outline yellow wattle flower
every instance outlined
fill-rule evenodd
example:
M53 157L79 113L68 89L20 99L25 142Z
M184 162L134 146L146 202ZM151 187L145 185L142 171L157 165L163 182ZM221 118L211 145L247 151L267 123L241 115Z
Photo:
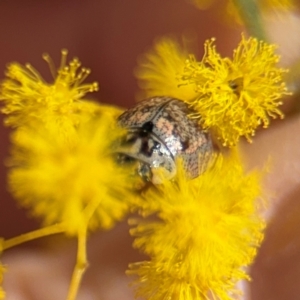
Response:
M126 169L118 167L112 156L114 142L119 139L123 132L116 128L115 119L112 114L119 110L105 106L99 106L99 114L87 121L81 122L76 129L76 133L71 142L63 139L57 134L56 127L46 126L41 126L33 128L28 126L21 127L13 133L12 138L13 147L10 162L11 168L8 177L9 186L12 193L21 205L30 209L31 214L42 219L45 226L63 222L65 223L67 233L74 234L85 225L91 229L101 228L106 229L110 228L126 214L129 208L129 183ZM92 218L89 217L89 206L96 207Z
M0 299L4 299L5 297L5 293L2 287L3 277L3 275L6 270L6 269L1 263L0 261ZM3 241L4 241L0 236L0 255L1 255L3 248Z
M82 100L86 93L95 91L99 88L97 83L85 84L83 82L91 71L85 68L80 68L81 64L76 58L67 64L67 51L63 49L60 67L56 70L52 61L48 55L44 55L44 59L48 62L54 81L53 83L47 83L38 72L31 65L27 64L23 66L17 63L11 63L6 72L6 79L2 82L0 100L4 102L4 106L1 111L7 115L5 121L7 125L15 127L41 120L45 123L57 124L58 129L71 127L78 124L81 112L93 113L94 108L92 104Z
M238 281L249 278L245 268L252 263L263 237L264 222L258 214L259 203L257 202L261 192L260 179L261 175L257 173L245 174L238 156L234 153L227 157L219 155L213 167L194 180L187 180L183 173L179 173L175 182L169 181L145 192L144 198L139 207L143 216L155 215L159 218L133 219L130 224L135 225L131 232L135 237L134 246L148 255L151 260L131 264L128 274L140 276L135 282L138 297L155 300L171 299L184 300L205 300L209 298L227 300L232 299L241 293L236 285Z
M2 287L3 276L3 272L4 273L6 269L2 266L4 265L0 265L0 299L5 299L5 293Z
M275 54L275 47L251 37L247 39L242 34L242 40L233 54L233 58L223 58L217 52L213 39L206 41L204 47L204 55L201 61L197 61L193 55L187 55L176 42L169 39L163 39L155 45L154 50L145 55L145 60L140 63L137 74L139 80L144 83L140 86L146 96L168 95L186 101L195 112L190 117L197 118L204 130L208 130L225 146L234 146L243 135L249 142L259 126L268 127L271 119L278 117L282 118L283 114L278 107L282 104L281 97L288 94L283 78L287 70L278 67L279 56Z
M140 98L143 99L154 96L167 96L182 99L193 99L197 95L193 87L187 85L183 86L179 86L179 77L183 72L185 67L185 63L188 58L188 54L186 50L182 49L177 42L170 38L162 38L156 42L153 49L142 56L140 58L138 62L138 66L135 71L135 74L138 79L139 85L142 90L140 94Z
M187 61L185 71L182 77L183 82L193 85L198 94L198 98L187 102L195 109L196 113L193 117L198 117L200 122L204 129L210 129L215 136L219 139L224 146L234 146L238 141L241 136L245 136L249 142L258 126L268 127L271 118L273 119L277 117L283 118L283 114L278 108L282 103L281 96L288 94L287 89L283 80L283 74L288 71L277 67L279 56L275 54L275 46L263 42L251 37L247 39L242 35L242 40L239 45L234 51L232 59L226 58L222 58L217 52L214 43L214 39L206 41L205 46L205 53L202 61L197 62L193 56Z
M53 85L46 83L34 68L28 65L24 67L14 63L9 66L6 79L2 83L0 91L0 99L5 103L2 112L7 113L6 122L11 126L16 127L12 134L12 149L9 161L10 169L8 176L9 188L19 203L30 210L31 214L42 219L45 226L52 225L58 223L64 223L66 234L77 235L81 228L95 229L100 228L110 228L128 212L130 199L128 173L126 169L117 167L114 157L114 144L124 132L116 126L116 116L121 113L120 109L91 102L81 99L86 93L97 89L97 84L84 84L83 81L90 72L84 68L79 71L80 63L76 58L67 65L66 60L67 51L63 51L61 64L57 73L51 60L48 56L44 57L48 62L54 77Z

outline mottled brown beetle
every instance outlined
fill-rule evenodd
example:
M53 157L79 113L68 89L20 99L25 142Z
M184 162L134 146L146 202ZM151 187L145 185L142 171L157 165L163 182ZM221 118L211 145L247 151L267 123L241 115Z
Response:
M155 184L161 183L161 178L155 175L154 169L163 168L165 178L170 179L174 177L177 171L175 159L178 157L182 157L184 169L190 178L194 178L201 174L207 167L213 152L213 145L210 135L201 128L197 121L188 117L188 114L192 112L184 101L169 97L153 97L139 102L139 103L119 116L118 121L119 125L127 130L127 134L121 144L118 150L120 162L133 162L137 163L137 172L142 178Z

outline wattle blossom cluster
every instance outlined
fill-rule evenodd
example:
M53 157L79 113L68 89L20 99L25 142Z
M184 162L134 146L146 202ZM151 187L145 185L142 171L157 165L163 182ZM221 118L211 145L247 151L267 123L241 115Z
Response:
M54 76L54 83L46 83L39 73L30 65L23 66L17 63L10 64L6 73L7 78L2 82L0 99L4 104L2 111L6 116L5 123L14 128L11 135L12 147L8 162L10 169L8 176L9 189L19 204L29 209L32 216L39 218L44 226L37 232L16 238L13 242L4 241L3 245L4 249L8 248L25 240L61 232L78 238L78 246L77 265L85 267L87 263L86 258L86 241L88 233L92 230L109 229L113 227L116 222L122 220L129 210L132 186L126 168L120 168L116 163L112 146L124 132L116 126L116 117L121 113L120 109L90 101L84 99L86 93L97 90L97 83L87 84L82 83L90 71L86 69L80 69L80 62L75 58L68 65L66 59L67 53L64 49L60 67L57 71L49 57L44 57L49 64ZM75 268L68 298L74 300L79 285L78 276L78 267Z
M133 226L131 233L136 237L133 245L148 255L151 260L131 264L128 274L140 276L135 283L137 290L136 295L154 300L165 299L176 299L180 300L205 299L210 295L215 299L224 299L228 300L240 293L236 286L238 280L249 279L245 267L251 263L262 240L264 223L257 213L257 201L260 196L260 175L255 172L246 175L236 152L226 156L218 156L213 167L194 180L188 180L182 170L174 181L169 181L155 189L149 189L143 195L143 201L139 204L143 216L155 216L159 218L134 219L130 221Z
M194 55L190 55L173 40L169 39L162 40L155 45L155 50L146 54L136 72L141 86L145 90L144 94L148 96L169 94L185 101L198 113L190 117L197 118L204 129L210 130L215 137L225 146L232 146L236 145L240 137L245 136L249 142L259 126L268 127L271 119L278 117L282 119L283 115L278 107L282 104L282 96L288 93L283 78L286 70L278 67L279 56L275 54L275 47L251 37L247 39L243 35L239 46L234 50L232 59L227 57L223 58L216 50L213 39L206 41L204 45L204 55L201 61L197 61ZM169 82L163 86L162 82Z
M125 134L124 130L117 126L117 118L122 112L118 108L86 100L86 93L97 90L97 84L83 84L90 71L81 67L77 58L67 63L67 54L64 50L60 67L56 70L49 56L44 57L50 66L54 77L53 83L47 83L32 66L13 63L7 69L6 78L0 86L0 99L3 104L2 113L6 115L5 123L13 129L11 137L12 147L9 159L9 188L18 203L28 209L32 215L42 220L43 228L10 240L1 240L0 253L17 244L36 238L58 233L78 237L78 253L67 300L72 300L76 298L81 279L87 265L86 244L90 230L110 229L131 211L137 212L141 217L129 220L132 225L131 234L135 237L134 246L148 255L149 260L129 265L128 274L138 276L134 283L137 295L149 299L157 300L170 299L186 300L223 299L235 299L241 294L236 285L239 280L249 279L246 269L252 262L263 237L264 222L258 213L261 203L260 172L245 172L242 162L235 147L240 137L245 136L249 141L258 125L268 126L270 118L283 116L278 107L281 103L281 97L287 93L282 77L285 71L276 66L279 58L274 53L274 46L243 36L240 44L234 52L233 59L223 58L217 53L213 40L206 41L204 57L199 61L171 39L163 39L156 44L154 50L145 55L136 71L145 96L171 96L186 102L196 112L189 118L196 118L204 131L210 132L222 145L233 147L227 152L222 150L215 153L215 160L206 171L194 180L188 179L182 169L180 160L176 161L178 168L176 177L159 185L152 185L140 190L132 169L119 164L115 154L116 146ZM4 268L0 263L0 285ZM0 298L5 296L0 288Z

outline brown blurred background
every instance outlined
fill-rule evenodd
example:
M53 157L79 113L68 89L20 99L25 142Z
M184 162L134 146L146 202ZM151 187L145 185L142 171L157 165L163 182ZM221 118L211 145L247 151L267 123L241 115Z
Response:
M228 24L222 16L224 6L221 0L216 0L211 9L207 11L200 11L184 0L16 0L1 0L0 5L0 78L3 78L6 64L12 61L17 61L23 64L29 62L50 82L51 78L47 65L42 59L42 54L46 52L50 54L56 64L59 65L61 48L69 49L69 58L76 56L81 60L83 66L91 68L92 72L87 81L99 81L100 91L89 96L101 101L127 107L135 102L134 96L138 88L133 72L138 56L151 47L155 38L164 35L175 35L179 37L184 33L195 34L198 45L194 50L201 58L204 40L216 36L218 50L225 56L231 56L232 50L239 41L242 27L232 24ZM266 237L252 271L253 281L251 289L254 300L271 300L299 299L300 289L300 237L299 233L300 223L299 179L300 175L300 137L299 132L300 120L298 114L277 123L273 123L270 129L259 132L252 145L244 145L243 150L251 168L255 166L263 167L266 161L272 156L272 171L266 175L265 185L270 192L270 204L268 213L271 220L266 232ZM26 211L18 207L8 193L6 187L6 171L3 161L8 155L9 138L7 129L0 125L0 165L0 236L8 238L37 227L39 223L26 218ZM280 44L279 50L282 54L286 64L291 64L299 53L300 39L300 22L297 13L273 18L266 24L269 36ZM129 239L127 226L120 224L113 234L105 233L104 242L100 243L97 236L91 246L96 245L90 260L98 274L88 273L87 278L107 278L110 273L112 283L116 281L116 277L108 267L108 273L103 272L103 266L98 260L101 252L104 263L122 265L116 258L123 242L122 238ZM32 252L23 254L21 250L15 254L8 251L7 258L10 270L6 276L7 285L11 284L11 293L16 289L15 275L20 273L20 263L33 265L27 258ZM41 275L26 266L22 275L22 285L27 292L34 279ZM53 266L51 261L48 269L44 264L46 259L42 257L39 271L47 273L45 277L49 288L54 287L49 282L48 270L55 269L52 277L56 279L58 269L62 267L60 262ZM133 260L128 253L124 252L125 257L120 272L123 276L128 262ZM61 261L67 261L69 254L67 250ZM128 240L126 250L131 249L131 240ZM104 253L112 254L109 263ZM94 290L99 290L97 281ZM107 250L102 250L103 244Z

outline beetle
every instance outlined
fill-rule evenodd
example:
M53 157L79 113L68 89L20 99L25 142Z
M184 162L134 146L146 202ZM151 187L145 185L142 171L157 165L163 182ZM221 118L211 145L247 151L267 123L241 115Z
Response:
M181 100L175 98L162 96L155 96L139 102L132 108L127 110L118 117L118 124L122 127L126 129L126 135L121 142L118 148L119 162L123 163L134 162L137 164L136 171L144 180L157 184L162 183L162 178L155 172L159 169L163 171L164 179L172 179L177 173L176 158L182 158L184 170L189 178L194 178L198 176L206 169L213 154L213 145L211 137L209 133L203 130L197 121L189 117L189 114L193 112L186 103Z

